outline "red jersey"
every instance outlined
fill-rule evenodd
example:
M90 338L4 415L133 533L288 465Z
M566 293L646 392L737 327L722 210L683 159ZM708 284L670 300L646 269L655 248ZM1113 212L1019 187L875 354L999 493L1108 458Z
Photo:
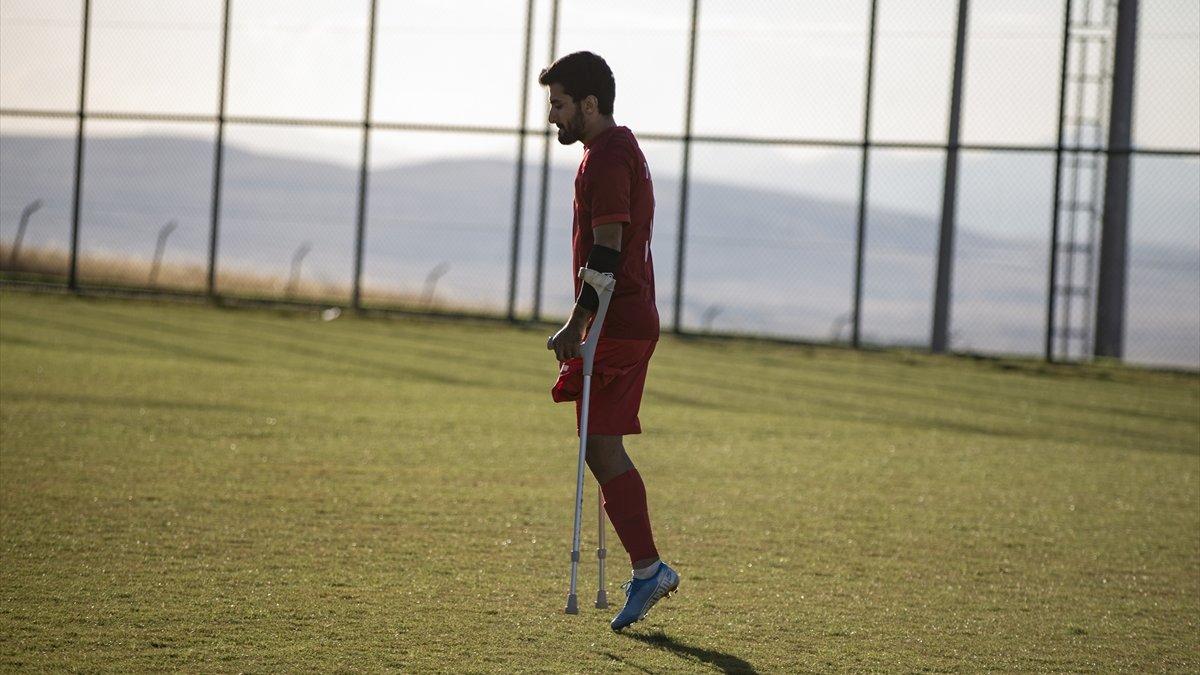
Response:
M608 223L624 222L616 284L600 337L652 340L659 338L659 318L655 302L655 285L650 244L652 236L654 209L653 184L647 162L632 132L625 126L614 126L604 131L587 143L575 180L573 236L573 278L580 267L585 266L594 241L592 228ZM577 298L582 281L575 277L574 286Z

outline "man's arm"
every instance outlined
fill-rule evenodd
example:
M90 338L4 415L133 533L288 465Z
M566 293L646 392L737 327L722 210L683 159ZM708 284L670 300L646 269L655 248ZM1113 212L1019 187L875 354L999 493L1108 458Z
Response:
M594 245L599 245L614 249L619 252L621 248L623 226L627 224L623 222L614 222L599 225L593 228Z
M580 356L580 344L583 338L583 332L594 312L576 302L570 317L561 329L553 336L548 339L547 349L554 351L559 362ZM593 228L594 246L603 246L620 252L624 222L614 222L599 225Z

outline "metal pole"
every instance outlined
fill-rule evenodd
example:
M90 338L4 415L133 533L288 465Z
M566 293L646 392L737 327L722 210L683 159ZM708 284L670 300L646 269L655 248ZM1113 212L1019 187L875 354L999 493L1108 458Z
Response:
M583 492L584 468L586 463L587 433L590 404L590 388L592 376L588 369L583 376L583 384L580 422L579 447L577 467L577 477L574 508L569 589L565 613L578 614L577 588L578 568L580 561L581 539L581 524L583 505Z
M510 263L510 272L507 317L510 321L514 320L518 279L519 251L524 188L524 175L526 128L529 91L528 92L533 22L534 0L527 0L527 9L522 82L520 93L518 129L518 150L517 154Z
M302 262L311 250L311 243L306 241L301 244L295 251L293 256L289 281L285 290L285 296L290 299L295 293L299 286L302 266Z
M36 199L24 208L20 217L18 228L10 254L9 267L15 270L23 240L31 215L42 207L43 203L42 199Z
M598 483L597 488L598 528L598 545L597 549L598 569L598 590L594 607L598 609L604 609L608 607L605 579L605 568L607 551L605 541L606 530L605 523L605 515L603 493Z
M870 11L865 89L860 181L860 187L856 241L856 258L852 318L852 332L851 343L854 348L860 348L861 332L861 308L866 227L866 208L868 184L868 175L874 52L877 12L877 0L871 0Z
M1098 284L1094 355L1121 358L1123 354L1127 261L1127 223L1131 130L1135 67L1138 8L1138 0L1118 0L1108 148Z
M210 232L207 293L213 299L217 298L216 283L216 270L221 203L223 163L223 140L225 123L229 32L231 0L225 0L223 18L221 57L221 68L218 99L217 131L214 149L213 176L213 188L210 219Z
M78 288L78 254L83 160L83 150L85 115L87 71L90 24L90 0L83 0L83 10L79 100L77 115L78 122L76 140L74 189L72 211L73 209L68 287L73 290Z
M1085 327L1080 346L1080 355L1091 354L1094 347L1094 332L1088 330L1094 323L1095 279L1096 258L1099 247L1099 226L1103 215L1102 208L1098 211L1095 207L1096 195L1101 194L1102 187L1099 166L1100 157L1093 155L1091 164L1092 170L1089 194L1092 195L1093 207L1088 213L1086 221L1087 254L1085 258L1085 277L1084 292L1081 301L1083 317L1080 325ZM1096 100L1098 109L1112 94L1105 89L1110 81L1112 64L1111 40L1104 40L1101 46L1101 54L1099 58L1099 82ZM1102 4L1101 25L1110 26L1116 7L1109 1ZM1095 135L1094 146L1101 146L1103 129L1100 121L1104 112L1098 110L1096 123L1094 127Z
M541 306L543 283L544 253L546 234L550 151L552 138L550 126L547 121L545 128L542 160L539 204L538 231L535 252L532 317L533 322L541 319ZM557 49L559 6L559 0L552 0L549 58L553 62Z
M690 155L692 135L694 88L699 0L693 0L692 4L689 46L688 77L686 93L685 125L683 157L680 181L680 195L679 222L677 234L677 251L674 308L674 332L678 334L682 333L683 290L685 261L686 233L690 167Z
M1080 180L1079 175L1083 165L1081 152L1077 151L1070 156L1071 178L1070 193L1067 199L1069 206L1066 227L1066 240L1069 252L1065 261L1065 268L1062 276L1066 289L1061 308L1059 342L1060 353L1068 360L1071 356L1071 341L1074 310L1073 295L1076 277L1074 269L1075 261L1074 249L1077 239L1077 227L1080 199L1079 192ZM1080 43L1078 68L1080 73L1087 73L1087 43ZM1082 116L1085 88L1080 81L1076 95L1076 117ZM1075 128L1075 146L1079 148L1083 125L1076 123Z
M358 188L358 200L356 221L355 260L352 300L352 307L356 310L361 309L361 290L366 218L366 206L369 176L369 153L372 110L373 68L376 31L377 0L371 0L369 21L364 100L364 115L362 125L362 140L360 170Z
M1053 362L1053 336L1055 328L1055 312L1057 277L1057 256L1059 231L1062 163L1065 106L1067 94L1067 80L1069 53L1069 41L1071 18L1072 0L1065 0L1065 6L1062 39L1060 74L1060 89L1057 138L1055 153L1055 166L1052 208L1051 235L1049 250L1049 263L1046 328L1044 346L1044 357L1047 362Z
M966 34L968 11L968 0L959 0L952 90L948 134L943 197L931 345L931 351L941 353L947 351L951 284L954 248L956 189L963 74L965 58Z
M583 506L583 484L589 434L590 391L597 347L614 288L612 278L590 270L581 270L579 277L584 284L588 284L596 289L599 299L598 307L592 323L592 330L580 347L583 369L583 383L579 433L579 451L577 459L577 477L574 510L570 581L570 586L565 613L574 614L578 613L577 592L577 574L580 556L581 521ZM600 608L602 599L606 605L607 600L598 593L596 606ZM601 507L601 534L603 531L603 511ZM598 548L598 558L604 559ZM582 274L586 271L591 274Z
M161 228L157 238L155 252L149 277L149 287L156 287L159 272L161 267L161 262L164 255L166 242L171 233L177 228L177 221L172 220L167 223Z

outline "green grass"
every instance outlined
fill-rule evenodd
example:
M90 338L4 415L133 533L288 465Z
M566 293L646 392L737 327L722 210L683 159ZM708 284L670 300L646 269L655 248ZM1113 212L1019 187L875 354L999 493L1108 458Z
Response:
M324 671L337 669L470 672L533 671L1130 670L1197 671L1200 659L1200 377L1103 365L1086 367L665 337L654 358L642 412L646 433L627 444L646 480L658 547L682 574L681 590L624 635L607 630L612 611L595 611L595 495L588 485L580 616L563 616L574 482L573 414L548 398L556 366L544 348L545 329L434 320L318 320L315 315L8 292L0 294L0 663L4 670ZM611 532L610 597L628 573Z

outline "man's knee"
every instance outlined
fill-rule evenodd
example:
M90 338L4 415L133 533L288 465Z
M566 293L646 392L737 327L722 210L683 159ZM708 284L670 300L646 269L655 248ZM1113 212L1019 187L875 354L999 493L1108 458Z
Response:
M589 467L598 480L603 480L627 471L631 464L625 452L621 436L611 436L589 435L586 459Z

